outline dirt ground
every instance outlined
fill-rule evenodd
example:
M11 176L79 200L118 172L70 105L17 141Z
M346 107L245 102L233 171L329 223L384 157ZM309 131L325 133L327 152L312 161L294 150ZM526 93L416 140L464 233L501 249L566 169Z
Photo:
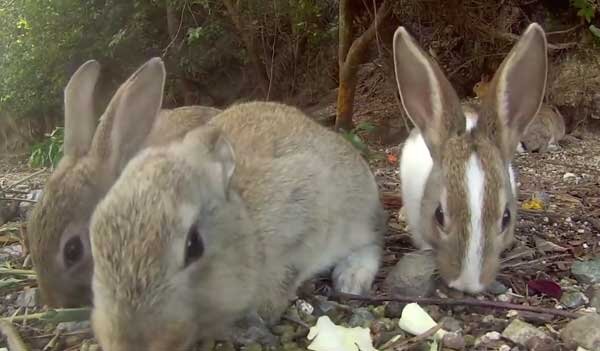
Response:
M588 133L575 133L562 140L560 150L543 154L523 154L516 157L515 165L519 175L519 217L516 231L517 243L506 254L499 280L505 287L501 292L483 294L474 299L440 287L429 300L418 300L436 321L443 321L446 329L456 331L464 341L455 348L470 350L576 350L576 344L561 339L560 332L576 313L591 310L594 294L598 294L592 285L578 280L572 273L573 263L600 257L600 135ZM364 301L352 301L331 295L330 300L305 298L305 302L293 304L288 313L299 318L291 318L273 331L281 338L283 350L304 350L307 344L307 326L312 326L318 313L330 315L332 311L342 311L330 317L337 323L370 327L375 347L388 350L424 349L424 340L403 333L397 326L400 310L408 300L400 298L396 301L384 302L382 298L395 300L381 290L382 280L404 254L414 251L403 221L398 215L401 204L397 163L398 144L394 146L393 139L402 140L402 133L389 133L390 129L403 123L399 117L399 108L393 95L381 93L373 86L361 88L356 106L357 121L368 120L381 127L367 137L370 147L382 157L372 162L385 205L390 214L383 265L371 298ZM31 266L21 235L24 218L0 226L0 314L9 320L31 350L92 350L96 348L89 325L49 314L37 314L45 311L35 289L35 277L30 273ZM0 184L3 190L37 171L27 166L26 155L4 156L0 161ZM513 320L524 321L544 334L525 346L502 334ZM41 189L49 172L43 172L17 186L13 195L22 198L31 189ZM325 278L315 284L313 293L327 295L331 293ZM531 198L541 199L542 209L524 209ZM321 108L312 108L314 114L332 114L333 104ZM401 344L382 347L394 335L402 335ZM211 346L216 350L230 350L233 346L219 344ZM578 302L568 301L563 297L570 294L582 299ZM371 94L381 94L377 102L367 103ZM314 307L315 312L306 314L306 303ZM515 306L525 306L529 311L516 311ZM6 345L6 338L0 338L0 349ZM262 346L254 345L252 350L262 350ZM382 141L392 145L382 147ZM57 328L57 322L67 322ZM11 329L2 324L4 331Z

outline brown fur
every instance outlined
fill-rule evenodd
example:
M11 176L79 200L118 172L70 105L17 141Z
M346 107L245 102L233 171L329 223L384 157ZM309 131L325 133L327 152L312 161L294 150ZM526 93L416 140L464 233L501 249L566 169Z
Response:
M87 133L92 140L79 137L65 145L65 155L47 182L41 199L32 211L28 231L31 253L41 290L48 305L58 307L86 305L91 303L91 280L93 265L89 251L88 225L93 209L115 181L120 171L109 163L112 153L111 138L116 111L117 99L113 99L112 105L108 107L94 133ZM169 110L162 110L156 123L151 130L145 145L160 145L176 140L193 127L204 123L219 111L209 107L191 106ZM86 128L94 128L91 100L82 103L80 89L73 92L66 88L65 95L72 94L70 104L82 105L75 109L79 114L66 123L66 137ZM66 236L79 235L87 249L88 255L70 269L63 264L63 250ZM70 83L78 85L86 84L93 87L95 79L80 76L75 73ZM119 94L123 94L133 77L121 87ZM82 126L87 122L89 126ZM77 151L71 152L74 147Z
M95 308L92 315L92 323L100 344L110 350L159 350L170 340L178 339L177 348L183 350L199 338L219 336L229 325L255 311L269 323L277 321L301 283L318 272L335 265L333 276L336 289L354 293L367 293L377 270L382 240L381 234L385 216L378 197L377 187L369 168L356 149L339 135L320 126L295 108L275 103L254 102L236 105L215 116L208 124L189 133L182 142L146 150L129 163L121 177L97 207L92 220L91 235L95 266L93 283ZM204 249L202 256L184 267L184 250L189 229L193 222L198 226ZM163 325L179 324L177 330L163 331Z

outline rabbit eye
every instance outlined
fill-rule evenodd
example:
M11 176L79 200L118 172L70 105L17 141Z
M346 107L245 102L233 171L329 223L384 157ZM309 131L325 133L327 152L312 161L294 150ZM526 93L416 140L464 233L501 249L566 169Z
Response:
M435 218L439 226L443 228L445 222L444 213L440 204L438 206L435 211Z
M196 260L201 257L204 251L204 246L200 234L198 230L197 224L193 224L188 233L186 242L185 259L185 266L187 266Z
M80 236L74 236L67 241L64 247L63 255L66 267L71 267L81 259L83 255L83 245L79 237Z
M504 232L507 228L510 223L511 219L511 214L508 208L505 208L502 219L502 232Z

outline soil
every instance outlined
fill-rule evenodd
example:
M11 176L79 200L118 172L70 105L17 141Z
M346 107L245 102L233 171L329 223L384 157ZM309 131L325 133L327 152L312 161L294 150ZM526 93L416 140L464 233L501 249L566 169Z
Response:
M506 253L499 281L511 290L501 294L483 293L478 299L575 312L589 308L589 301L574 308L563 307L557 298L544 294L537 294L527 285L532 281L548 281L556 283L565 291L587 292L588 286L577 281L570 271L574 262L587 260L600 256L600 135L576 131L564 139L559 150L542 154L524 154L516 156L515 166L519 174L519 217L516 230L517 243ZM381 283L387 273L405 253L414 251L403 221L398 215L401 204L397 159L399 147L406 133L397 100L381 74L371 74L358 90L356 105L356 122L368 121L379 127L374 132L361 134L375 155L371 162L379 184L385 206L390 215L383 265L373 291L373 297L382 296ZM571 318L544 313L526 312L517 313L508 308L491 308L480 306L467 306L441 302L434 304L421 304L436 321L450 317L458 326L467 344L464 349L493 350L512 350L517 344L494 333L502 333L512 319L519 318L543 330L549 339L542 346L528 345L529 349L544 350L575 350L575 345L563 342L558 333ZM55 323L20 317L12 321L16 329L31 350L79 350L94 349L93 337L88 325L60 332ZM34 276L11 273L0 270L0 315L7 318L34 314L44 310L39 299L28 307L23 307L23 296L36 285ZM337 316L338 323L346 323L365 305L376 320L365 324L370 326L375 345L380 346L393 334L404 334L396 328L384 326L387 321L397 321L398 311L404 303L385 303L375 299L368 301L342 301L344 316ZM0 269L32 269L21 236L22 218L3 225L0 229ZM0 160L0 184L3 188L37 171L27 166L26 155L4 156ZM306 325L314 324L314 316L294 322L282 322L297 333L284 342L284 349L302 350L306 345ZM334 91L318 105L310 108L311 115L327 115L333 113L335 96ZM42 187L48 171L23 183L18 189L24 192ZM455 292L439 289L434 295L449 302L465 297ZM543 205L542 210L522 209L523 205L532 198L540 198ZM327 279L318 282L311 293L328 294ZM423 340L394 349L408 349L410 345L423 348ZM546 250L539 248L545 241L556 245ZM7 343L5 338L0 338L0 348ZM218 345L214 349L229 349ZM320 302L311 302L317 308Z

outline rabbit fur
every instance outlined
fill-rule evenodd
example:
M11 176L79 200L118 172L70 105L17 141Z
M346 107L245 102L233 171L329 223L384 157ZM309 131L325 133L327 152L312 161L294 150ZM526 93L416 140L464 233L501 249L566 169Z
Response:
M401 185L408 227L415 245L420 248L433 250L440 275L450 287L470 293L479 293L493 282L499 269L500 255L513 240L516 214L516 185L511 163L518 143L539 109L544 95L547 72L547 45L543 29L535 23L529 26L504 60L490 84L489 91L478 104L462 106L455 91L437 64L430 59L403 27L398 28L394 37L395 72L403 108L416 127L410 134L401 151L400 160Z
M182 137L189 130L204 123L221 110L202 106L191 106L159 111L162 98L162 90L151 92L144 89L143 84L157 74L156 70L142 68L134 73L118 90L102 116L97 127L93 109L94 89L101 69L98 61L90 60L85 63L74 73L65 89L65 122L64 155L46 184L42 197L33 210L29 219L28 232L31 255L45 304L54 307L72 307L91 304L91 282L93 266L89 244L88 226L92 211L111 186L127 161L140 149L150 145L162 145ZM149 115L159 114L154 126L137 125L137 120ZM120 128L139 128L138 133L122 134ZM133 125L123 126L123 114L127 114L127 122ZM122 141L121 146L113 142L118 140ZM118 149L120 157L115 157Z
M100 343L105 350L165 350L186 350L199 339L224 335L230 326L249 314L258 313L268 324L277 321L302 282L316 274L331 267L334 285L338 291L363 295L368 292L379 266L383 233L387 217L380 202L376 183L368 165L355 148L338 134L319 125L296 108L278 103L250 102L232 106L213 118L209 123L188 133L183 141L163 147L148 148L130 161L116 183L94 211L91 227L91 242L95 267L93 280L94 302L91 324Z

